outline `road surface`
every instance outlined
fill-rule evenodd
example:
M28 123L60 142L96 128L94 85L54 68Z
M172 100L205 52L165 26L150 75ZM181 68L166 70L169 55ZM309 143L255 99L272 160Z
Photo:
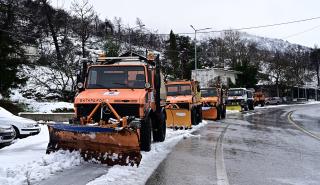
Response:
M295 111L320 109L320 105L301 105L297 106L289 106L267 109L257 109L254 111L241 114L229 114L227 118L220 122L211 122L205 127L194 133L195 137L187 138L178 143L173 150L154 172L148 180L146 184L157 184L161 185L170 184L209 184L226 185L230 184L245 185L279 185L298 184L318 185L320 181L320 140L302 131L304 130L308 131L316 135L320 135L320 121L311 117L307 117L300 116L300 121L294 121L295 125L287 118L290 112Z

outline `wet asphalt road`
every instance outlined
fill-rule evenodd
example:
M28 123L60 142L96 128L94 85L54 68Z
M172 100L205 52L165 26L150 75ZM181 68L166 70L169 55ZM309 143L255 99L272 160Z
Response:
M257 109L254 111L241 114L229 114L226 119L220 122L210 121L208 125L194 133L195 136L182 140L159 166L148 180L146 184L157 184L161 185L170 184L211 184L226 185L230 184L243 185L316 185L320 184L320 141L302 132L289 122L287 116L290 111L301 109L307 110L316 108L320 110L320 104L316 105L306 105L292 106L264 109ZM306 118L297 122L300 126L316 133L319 133L320 124L318 120L314 120Z

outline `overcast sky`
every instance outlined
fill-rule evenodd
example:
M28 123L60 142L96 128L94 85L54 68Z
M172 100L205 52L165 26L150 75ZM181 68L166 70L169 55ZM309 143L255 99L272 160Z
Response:
M193 32L191 25L198 29L211 27L216 30L255 26L285 22L316 17L320 17L320 0L89 0L89 3L93 5L95 10L102 19L107 18L111 20L116 16L121 17L125 25L133 27L138 16L149 30L158 30L159 33L169 33L171 29L176 33L185 32ZM254 29L245 31L248 33L262 36L287 40L290 42L312 47L316 44L320 47L320 19L312 21L268 28ZM52 5L69 9L71 0L52 0Z

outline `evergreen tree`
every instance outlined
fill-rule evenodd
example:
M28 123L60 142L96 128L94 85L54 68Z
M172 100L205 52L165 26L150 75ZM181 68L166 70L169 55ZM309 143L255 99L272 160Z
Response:
M233 68L237 71L239 71L243 74L238 75L238 80L237 78L236 85L237 87L254 88L258 81L257 78L258 71L257 67L254 66L247 63L246 63L242 65L240 64L236 64L235 68Z
M2 1L0 4L1 11L0 12L0 93L4 96L9 96L9 89L15 87L20 84L24 83L26 79L23 78L17 75L19 66L22 64L26 63L25 57L24 55L24 51L21 46L22 44L19 38L21 36L17 30L20 22L17 19L16 12L19 8L19 1L13 0L6 1Z
M194 47L191 43L191 41L190 37L182 36L178 36L177 39L179 55L179 63L178 72L177 74L179 79L191 79L191 70L195 69L194 68Z
M107 56L110 57L116 57L120 55L120 45L116 42L110 39L109 39L105 42L104 49L105 51Z
M176 36L171 29L169 40L167 42L165 53L165 58L166 60L164 64L163 65L163 70L166 75L171 75L175 78L179 77L178 76L179 64L179 52L177 46L177 41Z

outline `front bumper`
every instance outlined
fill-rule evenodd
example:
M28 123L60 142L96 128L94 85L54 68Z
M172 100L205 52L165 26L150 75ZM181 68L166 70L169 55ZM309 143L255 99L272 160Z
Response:
M237 99L235 100L229 100L227 101L227 105L231 106L235 106L240 105L241 107L245 106L246 102L242 99Z
M40 126L35 126L37 127L25 128L21 128L20 131L20 135L34 135L39 134L41 130Z

